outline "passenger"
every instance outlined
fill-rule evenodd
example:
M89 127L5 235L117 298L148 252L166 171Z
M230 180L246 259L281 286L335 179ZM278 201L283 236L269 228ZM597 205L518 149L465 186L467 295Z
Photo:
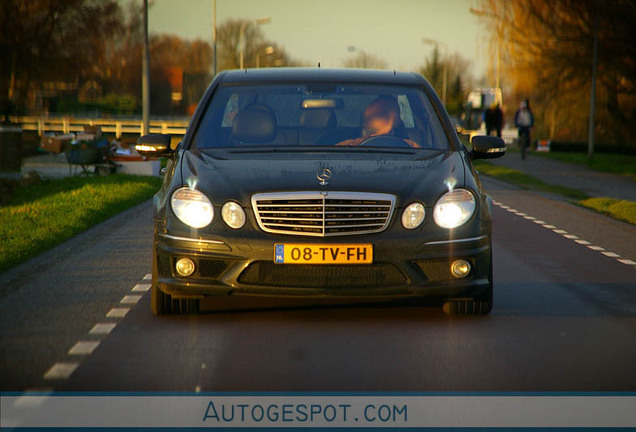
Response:
M358 138L346 140L335 145L340 146L358 146L370 137L385 135L395 136L404 140L410 146L414 148L422 148L419 144L399 134L399 130L404 128L404 124L400 118L400 110L398 102L396 98L390 95L380 95L375 99L365 108L362 119L362 136Z

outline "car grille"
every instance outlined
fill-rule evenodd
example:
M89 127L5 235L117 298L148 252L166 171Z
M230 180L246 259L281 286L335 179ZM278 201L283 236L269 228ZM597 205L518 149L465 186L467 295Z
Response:
M241 284L293 288L336 288L377 287L407 284L407 279L395 265L387 263L376 263L372 265L289 265L278 264L268 261L258 261L249 265L240 275L238 280Z
M386 229L390 221L395 204L395 196L387 194L347 192L288 192L286 193L269 193L257 194L252 197L252 206L259 225L263 231L273 233L321 237L360 234L380 232Z

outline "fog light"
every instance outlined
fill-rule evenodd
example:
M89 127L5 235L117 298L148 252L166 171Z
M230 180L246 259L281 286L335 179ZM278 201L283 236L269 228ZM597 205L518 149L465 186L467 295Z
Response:
M456 278L464 278L471 272L471 267L470 263L464 260L457 260L451 263L451 271L452 275Z
M191 259L187 258L180 258L176 263L175 269L179 276L185 277L189 276L193 274L195 269L195 264Z

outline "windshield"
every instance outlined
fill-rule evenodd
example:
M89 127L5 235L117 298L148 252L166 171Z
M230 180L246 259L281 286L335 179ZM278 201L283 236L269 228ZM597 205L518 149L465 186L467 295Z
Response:
M216 91L196 131L193 143L194 148L204 149L209 148L271 146L305 146L332 147L336 146L401 147L419 149L448 150L449 143L437 114L425 93L416 87L406 87L370 85L348 85L322 83L314 84L220 86Z

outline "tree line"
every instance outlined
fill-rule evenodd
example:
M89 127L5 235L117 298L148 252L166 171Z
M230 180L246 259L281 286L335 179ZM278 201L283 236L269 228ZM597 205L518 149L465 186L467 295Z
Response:
M143 35L141 2L131 1L126 3L116 0L3 0L0 4L0 122L3 114L58 113L134 114L140 112ZM210 42L202 39L188 40L169 34L150 34L151 112L155 115L182 115L190 113L212 78L213 51ZM258 25L251 25L248 20L230 19L220 23L217 30L218 70L238 68L240 63L241 31L245 32L244 67L300 66L304 63L292 58L281 44L268 39ZM444 62L448 62L447 105L452 112L460 113L466 87L473 80L467 72L469 63L456 53L443 60L436 48L419 71L428 78L438 93L442 94L442 73ZM344 67L387 68L386 61L374 54L359 51L344 62Z
M594 38L598 36L597 96L594 134L598 142L625 147L636 147L636 32L633 27L636 22L636 2L629 0L481 0L478 14L482 16L489 30L491 51L500 50L503 77L517 100L530 99L537 123L537 134L547 138L574 141L585 141L588 133Z
M141 91L141 55L143 47L142 12L140 2L131 1L127 4L114 0L67 0L63 1L41 0L3 0L0 4L0 122L3 114L23 114L29 111L51 112L87 111L111 112L117 114L132 114L140 111ZM202 39L188 40L170 34L152 34L149 41L151 57L151 113L156 114L183 114L198 100L210 81L213 51L210 42ZM245 25L245 66L287 66L296 64L282 46L266 38L258 26ZM239 64L240 28L245 22L241 20L228 20L220 24L217 33L219 70L237 68Z

